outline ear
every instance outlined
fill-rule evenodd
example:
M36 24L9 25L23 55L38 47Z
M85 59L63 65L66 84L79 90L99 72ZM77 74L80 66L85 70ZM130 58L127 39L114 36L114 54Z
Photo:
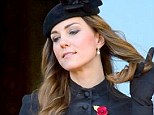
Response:
M96 47L102 48L101 47L105 44L105 40L103 36L98 33L95 34L96 40Z

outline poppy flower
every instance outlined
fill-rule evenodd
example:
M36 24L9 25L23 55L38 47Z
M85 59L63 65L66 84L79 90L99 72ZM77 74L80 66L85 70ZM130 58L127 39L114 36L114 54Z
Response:
M94 109L97 113L97 115L108 115L108 112L107 107L103 106L94 106Z

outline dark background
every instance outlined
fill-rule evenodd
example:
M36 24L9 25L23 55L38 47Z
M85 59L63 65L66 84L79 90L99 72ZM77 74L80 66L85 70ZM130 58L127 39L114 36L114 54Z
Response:
M42 33L42 25L44 18L49 10L56 4L58 3L58 0L1 0L0 3L0 93L0 99L1 107L0 114L3 115L18 115L21 105L23 95L30 93L35 89L36 89L40 82L41 74L40 70L41 58L41 54L43 46L45 42L45 38Z

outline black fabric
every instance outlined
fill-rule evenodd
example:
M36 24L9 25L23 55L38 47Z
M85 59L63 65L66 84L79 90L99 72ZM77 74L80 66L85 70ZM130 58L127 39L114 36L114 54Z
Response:
M70 80L71 96L72 96L70 105L69 106L68 110L67 110L65 115L96 115L96 113L93 108L93 105L104 106L106 106L109 112L109 114L107 115L153 115L152 110L152 106L146 106L140 105L140 103L134 101L132 98L128 97L117 90L112 86L110 86L109 82L106 80L105 80L93 88L87 89L83 88L74 82ZM37 92L36 92L29 95L24 96L22 106L19 115L38 115L39 108L39 104L37 94Z
M68 0L68 2L64 2L60 3L50 10L45 18L43 25L43 33L45 37L49 37L50 36L50 32L53 27L58 23L66 19L74 17L80 17L84 16L95 15L99 13L100 11L98 7L98 6L102 5L102 1L100 0L85 0L87 1L83 0Z
M87 89L83 88L74 82L72 81L70 81L71 94L72 94L71 102L67 111L65 115L96 115L96 111L94 111L93 107L94 105L101 106L106 106L109 112L109 115L131 115L131 99L118 91L114 88L110 86L107 80L105 80L93 88ZM37 97L37 93L32 93L31 95L27 95L23 97L23 103L19 115L37 115L39 109L39 105Z
M145 65L148 64L149 61L152 62L152 60L154 53L154 47L153 47L151 48L150 48L148 53L144 62L139 63L135 73L135 75L133 79L130 83L130 93L134 101L138 103L143 106L152 106L153 104L151 100L152 98L153 93L154 95L154 63L153 66L150 70L151 71L149 71L145 73L142 72L144 68Z
M106 80L105 80L99 84L98 85L94 87L89 89L83 88L77 84L72 81L70 83L72 95L72 99L67 112L66 111L66 115L96 115L96 112L93 107L95 105L99 106L103 106L107 107L109 114L110 115L131 115L131 99L125 95L121 93L112 86L110 86L109 82Z
M22 106L20 110L19 115L38 115L39 107L38 95L37 91L35 91L29 95L25 95L22 100Z

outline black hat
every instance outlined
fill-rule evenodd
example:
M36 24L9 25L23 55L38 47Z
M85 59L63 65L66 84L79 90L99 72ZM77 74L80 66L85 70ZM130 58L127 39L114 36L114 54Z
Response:
M84 16L95 15L99 13L100 11L98 7L98 6L102 5L102 1L100 0L61 0L61 3L60 3L50 10L46 17L45 18L43 25L43 33L45 37L49 37L50 36L50 32L53 27L58 23L64 20L69 18L76 17L80 16L80 17Z

